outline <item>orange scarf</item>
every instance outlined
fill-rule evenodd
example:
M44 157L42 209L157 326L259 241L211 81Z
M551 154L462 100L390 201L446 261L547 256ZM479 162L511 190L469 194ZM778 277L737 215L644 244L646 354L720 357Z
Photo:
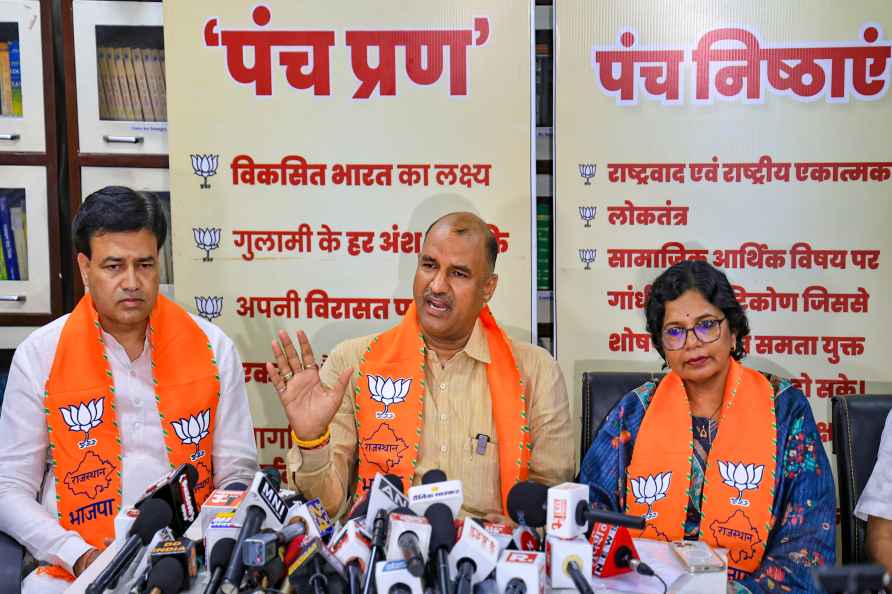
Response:
M701 509L700 538L712 546L728 549L728 563L731 568L750 574L760 565L774 521L772 510L774 500L777 432L773 389L765 377L731 359L726 383L718 434L709 451L704 480ZM648 524L644 531L633 531L633 535L669 541L683 539L694 452L690 408L682 380L675 372L671 372L660 382L644 415L628 470L626 513L648 517Z
M408 486L414 477L422 431L424 395L426 391L425 376L426 347L418 322L414 303L412 303L400 324L374 338L360 363L355 391L357 433L359 442L357 495L361 496L378 472L399 475ZM507 493L514 484L527 478L531 448L527 415L527 402L519 371L508 339L486 305L480 312L480 321L485 332L491 360L486 369L499 447L500 481L503 509L507 516Z
M64 325L45 390L45 405L60 524L66 529L77 531L92 547L103 548L105 538L114 537L114 519L121 506L122 452L115 403L115 389L98 318L91 297L88 293L81 300ZM211 346L204 332L180 306L159 295L150 317L148 334L151 351L155 397L160 414L165 444L171 468L187 462L196 466L199 476L195 494L199 506L211 491L212 478L213 424L220 392L219 374Z

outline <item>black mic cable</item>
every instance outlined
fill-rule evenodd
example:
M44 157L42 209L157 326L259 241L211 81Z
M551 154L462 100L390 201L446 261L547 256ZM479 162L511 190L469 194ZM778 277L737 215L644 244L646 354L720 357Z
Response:
M585 577L576 561L570 561L567 565L566 569L577 590L582 594L594 594L590 581Z

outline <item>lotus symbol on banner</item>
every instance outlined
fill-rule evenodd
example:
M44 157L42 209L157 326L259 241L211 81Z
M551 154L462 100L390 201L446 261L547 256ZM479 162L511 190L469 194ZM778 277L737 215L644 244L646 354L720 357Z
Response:
M208 436L210 417L210 409L207 409L195 415L190 415L188 419L182 418L177 421L172 421L171 424L180 440L184 444L195 444L196 452L191 455L191 460L195 461L205 455L204 451L199 449L200 440Z
M376 412L375 417L382 420L395 418L395 414L388 409L391 405L400 403L404 401L412 383L412 379L399 379L395 380L369 374L367 378L369 390L372 396L372 399L384 405L383 411Z
M221 228L206 227L208 228L193 228L193 236L197 247L205 252L204 262L209 262L213 260L210 255L210 251L220 248L219 247L221 236Z
M195 296L195 304L200 316L211 322L216 318L221 316L222 311L223 301L223 297L211 296L205 297Z
M579 164L579 170L580 176L585 179L584 185L591 185L590 179L594 177L596 173L596 165L592 163L588 163L584 164Z
M216 175L218 166L219 154L190 154L194 174L203 178L203 182L200 186L201 189L208 189L211 187L207 181L208 177Z
M718 462L720 473L724 483L738 490L738 496L729 499L730 503L737 506L746 507L750 505L749 501L743 498L744 491L757 489L763 477L764 465L761 465L727 462L719 460Z
M653 511L653 504L666 496L670 483L672 471L644 477L631 478L631 484L635 501L648 506L647 513L643 516L647 521L656 518L659 514Z
M78 443L79 449L84 449L92 446L96 444L98 440L89 438L89 433L91 429L96 427L101 424L104 411L104 398L97 398L86 403L82 403L78 406L73 405L65 407L59 409L65 422L71 431L79 431L84 433L84 440Z
M593 206L579 206L579 213L582 220L586 222L584 226L590 228L591 226L591 222L595 217L596 212L597 208Z
M579 249L578 251L581 262L585 264L585 270L591 270L590 265L594 262L596 255L597 249Z

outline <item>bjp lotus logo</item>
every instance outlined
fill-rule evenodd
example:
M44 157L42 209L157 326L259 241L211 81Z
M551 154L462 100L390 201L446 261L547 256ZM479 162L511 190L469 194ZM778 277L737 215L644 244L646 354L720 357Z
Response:
M718 462L720 473L724 483L738 490L738 496L729 499L730 503L737 506L745 507L749 506L750 502L742 497L745 490L753 490L757 489L763 477L764 465L761 465L727 462L719 460Z
M219 154L190 154L191 162L194 174L203 178L203 182L200 186L201 189L208 189L211 187L207 181L208 177L216 175L218 166Z
M391 405L400 403L404 401L412 383L412 379L399 379L395 380L369 374L367 377L369 390L371 394L372 399L384 405L383 411L376 412L375 417L378 419L393 419L396 415L388 410Z
M596 217L597 207L593 206L578 206L580 217L585 223L584 227L591 228L591 221Z
M223 297L204 297L196 296L195 299L196 308L198 311L200 316L211 322L216 318L221 316L223 301Z
M83 449L96 445L97 439L89 439L89 432L94 428L101 424L104 411L104 398L97 398L86 403L82 403L78 406L73 405L65 407L59 409L65 422L71 431L79 431L84 432L84 440L78 443L79 449Z
M597 250L592 248L585 248L578 250L580 261L585 265L584 270L591 270L591 264L595 261Z
M595 176L597 167L594 163L580 163L579 166L579 171L580 175L585 181L584 185L591 185L590 180Z
M196 448L195 453L191 455L191 460L194 461L204 456L205 452L199 449L201 439L207 437L209 428L210 416L210 408L195 415L180 419L171 423L178 437L184 445L194 444Z
M205 252L204 262L208 262L212 261L210 254L211 251L219 248L221 237L221 228L207 227L209 228L193 228L193 235L196 246Z
M631 484L636 503L648 505L647 513L643 516L647 521L657 517L658 513L653 511L653 504L658 501L666 497L670 484L672 471L644 477L631 478Z

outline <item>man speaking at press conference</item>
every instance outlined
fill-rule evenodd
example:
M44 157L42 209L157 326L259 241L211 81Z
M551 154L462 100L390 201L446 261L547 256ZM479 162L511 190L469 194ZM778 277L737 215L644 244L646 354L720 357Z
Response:
M549 353L542 348L508 338L487 307L499 281L494 269L499 246L487 225L474 214L461 212L445 215L433 223L425 235L414 278L414 300L399 325L377 335L348 340L335 347L320 371L305 333L297 332L299 353L284 330L272 344L276 362L267 366L297 441L288 456L288 470L296 484L308 497L319 497L330 513L344 513L351 496L365 493L377 473L399 475L407 488L430 469L441 468L450 479L463 480L465 514L507 517L506 494L517 481L528 479L551 485L571 480L575 467L573 437L566 387L559 367Z
M189 462L198 470L196 497L199 505L214 487L234 481L249 482L257 469L256 450L240 360L231 340L213 324L193 316L159 294L158 254L168 229L158 198L121 187L106 187L87 197L74 221L73 233L79 269L88 292L71 313L35 331L15 350L0 419L0 528L26 547L37 560L46 563L24 580L24 592L60 592L93 561L114 535L114 519L120 509L133 504L150 485L175 466Z

